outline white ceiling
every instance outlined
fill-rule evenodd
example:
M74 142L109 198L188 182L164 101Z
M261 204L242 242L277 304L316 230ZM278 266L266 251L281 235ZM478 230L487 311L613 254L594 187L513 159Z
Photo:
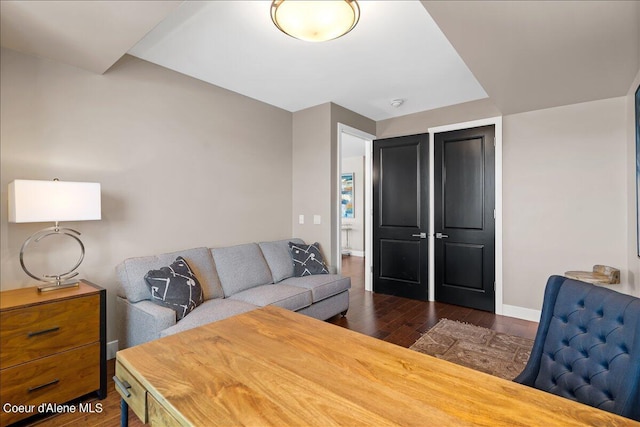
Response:
M269 17L270 0L254 1L18 1L1 0L0 5L0 42L4 47L58 61L101 74L127 52L144 59L290 111L294 111L330 101L375 120L379 120L488 97L504 114L625 95L640 67L640 3L636 1L374 1L360 0L361 16L358 26L343 38L320 44L305 43L278 32ZM389 102L398 97L406 100L398 109L390 106Z
M375 120L441 107L486 97L486 94L419 1L360 1L361 14L359 23L351 32L341 38L323 43L311 43L295 39L280 32L270 20L270 1L234 1L186 2L128 52L132 55L290 111L297 111L327 102L333 102ZM398 108L391 107L390 101L397 98L405 99L404 104Z

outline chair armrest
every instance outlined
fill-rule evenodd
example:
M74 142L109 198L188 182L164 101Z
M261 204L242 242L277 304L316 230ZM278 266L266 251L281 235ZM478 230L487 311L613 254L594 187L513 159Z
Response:
M536 366L532 362L531 364L527 364L523 371L517 376L512 380L515 382L532 387L534 387L535 380L538 374L538 370L535 369L539 366Z
M168 308L157 305L148 300L132 303L125 298L116 297L116 309L118 320L118 326L119 348L122 349L140 344L159 338L161 331L176 324L176 315L175 311Z
M559 291L566 278L561 276L554 275L549 278L546 284L540 320L534 342L529 359L524 369L513 381L522 384L533 387L539 372L544 345L553 315L553 311Z

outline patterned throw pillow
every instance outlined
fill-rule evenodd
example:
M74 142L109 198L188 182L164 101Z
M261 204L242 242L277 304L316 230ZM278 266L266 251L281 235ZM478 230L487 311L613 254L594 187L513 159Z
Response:
M204 301L203 292L200 284L183 257L177 257L175 261L169 267L163 267L158 270L152 270L147 273L144 278L150 290L152 297L151 301L160 305L173 309L176 313L176 319L179 321Z
M311 245L297 244L292 242L288 242L289 247L293 261L294 267L294 276L300 277L309 275L324 274L328 274L329 272L326 267L322 256L319 249L319 243L317 242Z

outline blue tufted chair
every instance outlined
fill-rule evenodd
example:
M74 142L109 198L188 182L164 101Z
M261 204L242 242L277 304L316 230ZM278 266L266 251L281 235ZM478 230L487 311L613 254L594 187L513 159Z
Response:
M540 321L530 358L524 370L514 381L636 420L640 420L640 299L605 288L558 276L551 276L547 282Z

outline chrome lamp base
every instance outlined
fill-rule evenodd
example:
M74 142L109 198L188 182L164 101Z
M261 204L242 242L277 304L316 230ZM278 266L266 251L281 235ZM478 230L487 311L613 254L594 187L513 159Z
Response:
M35 279L47 283L39 286L37 291L42 292L57 290L79 286L79 281L71 282L67 281L79 274L75 271L79 266L84 258L85 252L84 245L78 237L81 234L77 231L72 229L60 227L57 221L54 226L43 229L35 233L26 240L22 246L20 252L20 262L23 269L27 275ZM29 244L33 241L38 242L42 239L52 235L64 235L69 237L76 241L80 247L80 256L73 268L66 272L61 274L37 276L29 271L25 264L24 255Z
M44 292L58 290L68 288L77 287L79 286L79 282L71 282L69 283L58 283L60 284L54 283L46 284L37 286L39 292Z

